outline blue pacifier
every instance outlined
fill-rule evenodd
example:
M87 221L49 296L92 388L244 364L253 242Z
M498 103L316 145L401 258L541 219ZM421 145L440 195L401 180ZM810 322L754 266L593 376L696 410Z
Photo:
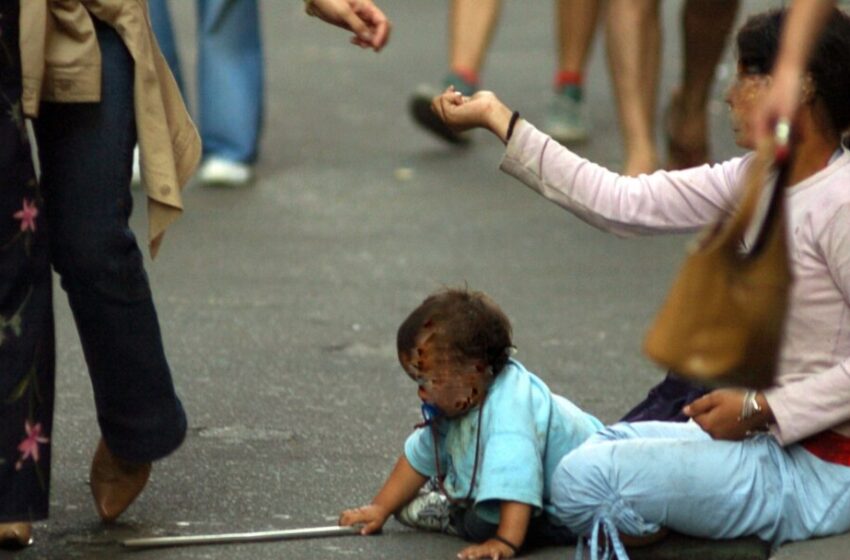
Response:
M421 411L426 425L430 424L441 415L440 409L436 406L427 402L423 402L421 406Z

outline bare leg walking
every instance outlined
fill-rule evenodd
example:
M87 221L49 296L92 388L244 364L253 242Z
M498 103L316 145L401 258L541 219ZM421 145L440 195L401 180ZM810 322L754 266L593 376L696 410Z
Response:
M683 10L682 21L685 53L680 87L672 93L665 117L665 132L668 152L667 169L678 169L696 166L710 161L709 149L707 107L716 67L720 60L736 17L739 0L688 0Z
M550 105L543 126L544 131L560 142L567 143L584 141L587 137L587 128L585 120L583 100L584 96L584 75L586 64L597 25L599 6L599 0L558 0L556 4L557 15L556 22L556 49L558 56L558 66L554 80L554 96Z
M654 136L655 109L658 85L661 36L658 0L610 0L606 34L609 65L614 85L626 155L622 172L628 176L654 171L658 166L658 158Z

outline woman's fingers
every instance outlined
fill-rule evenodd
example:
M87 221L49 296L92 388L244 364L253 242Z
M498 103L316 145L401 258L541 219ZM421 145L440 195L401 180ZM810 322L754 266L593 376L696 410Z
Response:
M703 396L684 407L683 412L688 417L693 418L708 412L714 407L713 393L708 394Z

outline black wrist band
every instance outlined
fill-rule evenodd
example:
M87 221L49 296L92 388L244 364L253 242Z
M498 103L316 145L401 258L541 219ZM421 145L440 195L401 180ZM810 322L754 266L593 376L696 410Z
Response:
M505 137L506 142L509 141L512 136L516 123L519 119L520 115L518 111L514 111L511 116L507 130L506 135L506 139Z
M515 545L511 542L497 534L495 534L492 538L508 546L512 550L514 555L517 555L519 552L519 547ZM513 114L518 115L518 112ZM516 119L512 119L512 123L513 121Z

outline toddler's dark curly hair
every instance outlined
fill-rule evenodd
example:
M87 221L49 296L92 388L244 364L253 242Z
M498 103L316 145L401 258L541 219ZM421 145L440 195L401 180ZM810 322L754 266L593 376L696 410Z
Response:
M400 355L410 355L416 349L420 336L428 330L431 344L452 355L446 356L456 362L474 361L483 362L495 376L505 365L513 349L511 324L505 313L489 296L481 292L464 289L447 288L431 294L403 321L397 332L397 349Z

